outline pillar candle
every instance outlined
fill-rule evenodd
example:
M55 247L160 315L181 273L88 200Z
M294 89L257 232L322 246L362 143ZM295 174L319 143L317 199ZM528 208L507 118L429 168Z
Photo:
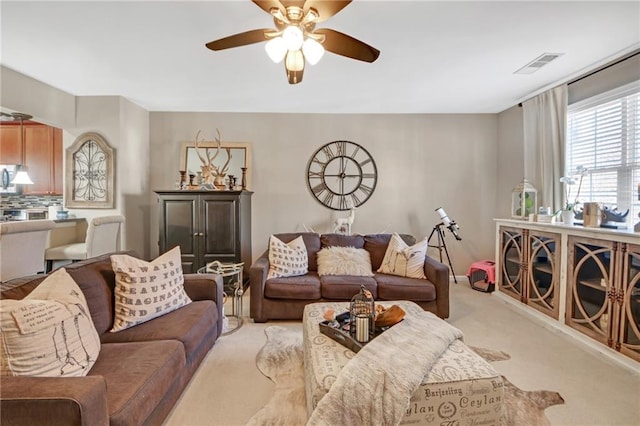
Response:
M356 318L356 340L359 342L369 342L369 317L366 315L358 315Z

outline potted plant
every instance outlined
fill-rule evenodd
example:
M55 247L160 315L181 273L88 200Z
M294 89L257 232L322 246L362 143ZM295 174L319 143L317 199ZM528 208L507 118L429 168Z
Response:
M580 204L579 197L583 179L587 171L586 167L579 165L576 169L576 174L572 176L564 176L560 178L560 182L564 184L565 190L565 195L564 206L560 211L563 223L572 225L575 215L575 207ZM578 188L575 197L571 199L571 188L574 184L578 183Z

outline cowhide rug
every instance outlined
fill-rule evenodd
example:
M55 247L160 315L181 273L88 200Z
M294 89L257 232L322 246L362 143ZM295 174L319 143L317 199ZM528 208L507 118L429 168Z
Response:
M297 426L304 425L307 420L303 363L303 350L302 333L279 326L272 326L265 329L267 342L256 356L256 363L259 370L276 384L274 394L268 403L249 420L248 425L280 425ZM503 426L543 426L551 424L544 414L544 410L553 405L565 403L559 393L550 391L525 391L518 388L502 376L505 386L505 403L506 411ZM489 362L506 360L511 357L504 352L475 347L470 348Z

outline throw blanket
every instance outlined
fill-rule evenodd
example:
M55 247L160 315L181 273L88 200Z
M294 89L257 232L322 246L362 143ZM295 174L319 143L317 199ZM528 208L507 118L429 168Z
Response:
M341 371L328 393L321 399L308 422L307 426L326 425L399 425L409 405L411 397L419 387L423 379L436 361L452 342L463 337L462 332L429 312L421 312L415 315L407 315L402 322L392 327L368 343Z

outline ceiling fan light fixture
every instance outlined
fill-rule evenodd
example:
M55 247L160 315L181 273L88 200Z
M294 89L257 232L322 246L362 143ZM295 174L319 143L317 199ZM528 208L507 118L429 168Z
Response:
M288 50L291 51L297 51L302 47L304 39L303 32L297 26L291 25L286 28L283 32L282 37Z
M276 37L268 41L265 45L265 50L272 61L276 63L280 63L284 58L288 50L285 42L282 37Z
M304 42L302 48L303 53L306 60L312 65L317 64L322 57L325 51L323 46L312 38L307 38Z
M319 16L318 12L315 9L311 8L310 8L302 21L302 22L306 23L313 22L317 20Z
M287 70L292 71L302 71L304 68L304 58L303 53L299 50L291 51L287 52L285 62L285 66Z
M283 22L287 24L290 22L286 16L284 15L280 9L274 7L270 9L270 14L275 18L281 22Z

